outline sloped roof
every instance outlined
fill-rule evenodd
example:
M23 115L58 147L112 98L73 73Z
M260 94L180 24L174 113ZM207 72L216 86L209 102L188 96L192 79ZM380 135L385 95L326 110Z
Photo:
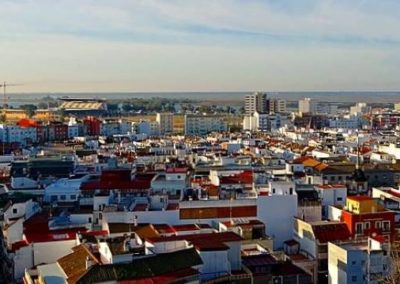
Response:
M73 253L67 255L61 258L57 261L59 265L67 276L67 280L69 284L73 284L77 282L77 281L86 271L86 259L88 258L96 263L98 262L94 255L92 254L84 244L82 244L73 248Z
M221 232L219 233L208 233L192 234L184 235L153 238L148 238L147 240L152 243L185 240L192 243L197 249L202 251L213 250L224 250L228 249L225 243L230 242L240 241L243 239L239 235L233 232Z
M344 223L334 222L330 222L326 224L316 224L312 225L312 228L316 239L321 243L326 243L332 241L344 240L348 240L349 239L351 235L349 230L346 224Z
M82 284L87 284L111 281L132 280L151 277L175 272L194 267L203 263L195 248L189 248L191 249L181 250L170 253L159 254L155 256L134 260L129 263L124 263L104 265L94 265L76 282Z

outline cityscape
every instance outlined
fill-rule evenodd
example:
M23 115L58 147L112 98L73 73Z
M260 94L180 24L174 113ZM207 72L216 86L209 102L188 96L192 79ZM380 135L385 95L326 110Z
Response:
M0 284L104 284L225 283L248 284L400 284L400 87L398 77L400 70L400 3L389 1L320 1L312 0L254 1L226 0L214 1L180 0L124 1L4 1L0 15L0 52L4 57L0 74L0 168Z

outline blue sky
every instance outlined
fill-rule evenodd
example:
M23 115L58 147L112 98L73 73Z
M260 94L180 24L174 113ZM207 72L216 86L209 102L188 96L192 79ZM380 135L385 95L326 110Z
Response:
M229 0L163 0L112 0L0 0L0 51L1 57L0 80L22 83L14 92L89 91L242 91L255 90L278 91L335 90L400 90L400 2L396 0L271 0L267 1Z

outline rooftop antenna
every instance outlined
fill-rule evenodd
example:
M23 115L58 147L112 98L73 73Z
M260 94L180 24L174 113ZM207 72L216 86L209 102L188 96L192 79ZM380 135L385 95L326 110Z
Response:
M360 167L359 162L360 164L360 155L359 146L360 148L359 141L359 133L357 129L356 133L357 137L356 135L357 143L357 152L356 167L357 171Z

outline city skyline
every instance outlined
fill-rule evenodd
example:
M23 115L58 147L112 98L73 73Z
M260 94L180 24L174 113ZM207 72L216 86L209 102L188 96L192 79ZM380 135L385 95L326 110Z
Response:
M260 90L283 91L398 90L400 86L396 76L400 70L400 32L397 28L400 24L400 3L393 1L163 1L44 1L3 1L0 13L2 67L0 71L0 80L23 85L10 89L10 92L46 92L149 91L237 91Z

